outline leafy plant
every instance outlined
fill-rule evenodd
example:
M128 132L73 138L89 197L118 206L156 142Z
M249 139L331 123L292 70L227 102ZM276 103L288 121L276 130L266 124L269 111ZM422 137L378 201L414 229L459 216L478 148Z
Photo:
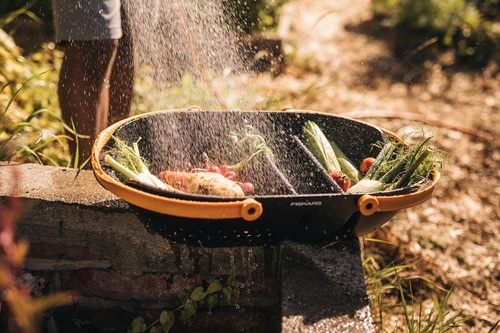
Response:
M0 131L0 160L5 160L28 161L34 160L41 164L51 164L57 166L65 159L64 150L65 144L65 140L70 138L62 134L58 134L53 132L48 128L44 126L43 119L63 123L62 119L57 115L45 109L33 111L27 115L25 119L14 123ZM14 94L7 104L6 108L0 115L0 120L6 116L8 109L12 104L19 91L25 86L26 82ZM57 149L57 145L64 149L59 149L60 154L53 154L53 148ZM46 154L49 149L50 153Z
M459 328L473 317L464 315L463 311L452 312L449 300L453 293L453 288L447 291L444 297L440 300L437 292L431 292L432 308L424 307L424 302L415 295L412 286L412 281L422 282L430 289L442 292L442 288L438 286L432 281L423 276L410 274L416 263L406 263L402 264L390 263L385 264L376 254L364 254L363 263L366 286L373 318L377 326L384 327L386 317L395 312L401 313L405 321L403 331L411 333L447 332L453 329ZM382 299L387 299L389 294L393 298L399 297L399 304L386 304ZM364 241L390 244L385 241L366 237ZM395 328L403 328L399 326Z
M419 46L436 37L441 47L453 50L458 58L465 59L477 65L482 66L490 60L500 61L500 27L499 23L500 17L500 4L498 0L479 1L475 0L444 0L440 1L430 0L374 0L372 4L372 10L380 19L382 25L389 28L395 32L396 52L404 56Z
M459 327L470 319L470 316L463 316L463 310L453 314L451 311L447 310L449 298L452 294L452 289L450 289L441 301L434 292L432 295L433 306L426 314L421 301L415 308L414 304L408 304L405 297L403 289L399 283L399 287L403 310L405 318L405 323L409 333L420 333L435 332L437 333L446 332ZM413 296L412 292L410 284L410 292Z
M223 2L226 8L228 15L240 31L245 34L255 33L275 30L279 21L279 11L289 0L252 0L236 1L224 0Z
M18 215L22 205L20 199L16 198L10 198L7 204L0 204L0 292L2 303L7 304L12 318L20 329L26 333L36 333L38 320L44 312L54 307L73 302L73 296L69 293L57 293L35 298L31 294L31 290L27 286L20 283L17 274L23 267L24 261L29 249L29 245L27 241L17 241L15 238L15 217ZM15 173L12 178L16 180L17 176ZM0 302L0 310L3 306Z
M11 23L17 18L21 16L26 16L36 22L42 25L43 21L30 9L35 5L37 1L32 1L24 4L19 8L14 8L5 15L0 18L0 29L3 29ZM11 31L10 34L14 33L14 31Z
M57 86L58 70L62 57L62 53L56 50L54 44L47 44L38 52L32 54L25 58L13 39L4 30L0 29L0 120L2 125L0 129L0 160L15 160L22 163L30 162L55 165L68 165L69 154L66 148L66 142L68 138L64 133L64 129L71 131L63 121L58 112L59 109L56 90ZM24 7L22 9L16 10L0 20L0 25L7 24L20 14L30 15L28 9Z
M138 317L134 319L127 333L142 333L146 332L153 333L168 333L176 321L176 313L178 313L178 317L181 322L186 322L192 318L200 308L205 308L210 313L215 306L219 305L222 300L226 303L230 303L233 292L236 288L240 288L241 284L233 278L231 276L224 285L220 279L212 280L205 289L202 285L190 292L183 290L180 295L183 300L182 305L173 310L166 310L162 311L158 319L151 324L147 325L142 317Z

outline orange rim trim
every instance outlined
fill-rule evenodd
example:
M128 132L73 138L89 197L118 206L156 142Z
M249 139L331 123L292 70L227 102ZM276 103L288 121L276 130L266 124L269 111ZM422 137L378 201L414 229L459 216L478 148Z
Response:
M259 218L263 212L263 208L261 203L252 198L246 198L242 200L226 202L210 202L178 199L165 197L153 194L139 190L124 184L114 179L104 172L101 166L99 158L102 149L117 129L124 124L134 119L141 117L145 115L137 115L125 119L110 126L100 133L96 139L92 150L91 161L94 173L99 183L105 188L125 201L133 205L158 213L181 217L204 219L227 219L242 218L247 221L253 221ZM166 111L156 111L146 114L160 113ZM174 111L185 111L183 110L171 110Z

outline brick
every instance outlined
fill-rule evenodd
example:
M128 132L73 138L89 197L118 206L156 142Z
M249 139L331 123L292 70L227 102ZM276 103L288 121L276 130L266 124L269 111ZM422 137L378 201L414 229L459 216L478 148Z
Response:
M23 198L23 210L16 222L17 236L27 240L33 245L25 266L46 283L38 287L42 292L65 290L80 296L76 304L85 305L99 315L106 309L119 309L126 311L170 309L180 305L179 290L191 290L216 277L236 276L237 280L244 283L244 287L234 294L230 305L226 305L210 314L200 311L193 322L182 327L182 332L220 332L240 332L250 328L253 333L278 331L289 332L346 331L336 329L357 326L359 330L349 330L364 333L373 331L359 255L359 243L354 240L342 240L326 248L288 243L279 246L222 248L214 249L188 246L171 242L156 234L151 234L124 202L100 187L91 171L83 170L79 174L74 170L33 165L19 165L19 181L13 182L10 164L6 168L0 161L0 184L10 184L0 187L0 201L15 195ZM63 318L74 318L74 303ZM274 315L282 317L270 319Z
M179 292L184 289L188 290L192 290L197 286L201 285L202 281L199 276L191 278L182 276L175 274L146 274L134 277L121 274L114 272L109 272L87 269L82 270L61 272L61 281L64 290L70 290L82 295L86 296L103 298L109 300L148 300L165 301L178 299Z
M106 269L111 267L111 262L107 260L77 260L55 259L47 259L31 258L27 258L25 265L26 269L34 271L44 271L48 272L52 271L56 271L75 270L93 268Z
M59 244L39 243L31 243L30 248L29 257L32 258L55 259L83 260L88 260L99 259L94 253L92 253L88 246L71 246Z

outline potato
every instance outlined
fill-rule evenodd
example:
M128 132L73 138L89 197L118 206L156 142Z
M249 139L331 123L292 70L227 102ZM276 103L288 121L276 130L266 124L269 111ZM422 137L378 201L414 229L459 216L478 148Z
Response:
M190 175L190 177L187 188L186 192L194 194L210 195L223 196L245 196L243 190L237 183L226 178L222 175L218 173L208 172L198 172Z

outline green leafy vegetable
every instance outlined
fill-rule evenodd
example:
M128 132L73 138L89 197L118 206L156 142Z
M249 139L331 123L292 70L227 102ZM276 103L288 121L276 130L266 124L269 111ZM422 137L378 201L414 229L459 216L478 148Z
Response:
M215 150L209 153L210 159L222 165L226 165L235 172L242 171L248 168L256 161L258 156L267 155L269 158L274 159L274 155L269 146L268 146L263 134L259 132L256 128L250 125L242 125L232 127L223 138L218 141L220 143Z

